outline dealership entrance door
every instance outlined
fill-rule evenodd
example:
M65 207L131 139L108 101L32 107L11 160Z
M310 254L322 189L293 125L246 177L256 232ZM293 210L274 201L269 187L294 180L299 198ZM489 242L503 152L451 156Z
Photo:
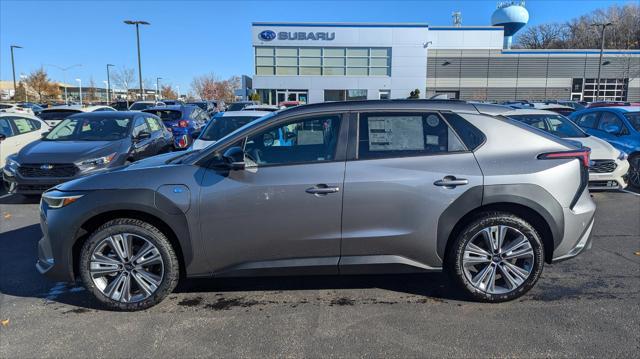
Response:
M285 101L297 101L301 103L308 103L308 90L276 90L276 96L277 102L274 104L279 104Z

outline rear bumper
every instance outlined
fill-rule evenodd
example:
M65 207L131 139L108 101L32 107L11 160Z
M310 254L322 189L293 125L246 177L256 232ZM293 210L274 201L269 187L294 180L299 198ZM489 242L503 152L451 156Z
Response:
M563 208L564 216L564 235L562 240L559 245L555 248L553 255L552 262L560 261L575 257L586 249L590 248L592 232L594 227L596 206L587 190L585 189L573 209Z

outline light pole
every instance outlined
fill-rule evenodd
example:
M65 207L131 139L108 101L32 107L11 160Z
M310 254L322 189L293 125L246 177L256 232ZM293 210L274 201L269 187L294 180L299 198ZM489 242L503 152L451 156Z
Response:
M125 20L124 22L125 24L134 25L136 26L137 48L138 59L139 75L139 81L141 100L144 100L143 85L142 80L141 61L140 48L139 25L150 25L150 22L135 20L137 21L129 20Z
M110 91L110 76L109 67L114 67L114 65L112 64L108 64L106 65L107 75L107 102L108 104L111 102Z
M20 74L20 77L23 83L23 87L25 92L25 102L28 102L28 96L27 92L25 78L26 80L27 76L23 74ZM15 92L14 95L15 97Z
M613 23L609 22L605 23L594 23L590 25L592 26L601 28L601 44L599 58L599 62L597 79L596 100L597 102L599 99L600 90L601 74L602 60L604 47L605 43L605 33L606 27L613 25Z
M107 80L103 80L103 82L105 85L107 90L105 96L107 101L106 103L107 107L110 103L109 98L109 89L108 82Z
M75 80L79 83L79 95L80 105L82 108L82 88L81 79L80 80L79 78Z
M22 48L21 46L17 45L10 45L11 59L12 67L13 79L14 95L15 97L16 89L17 91L15 72L14 52L14 48Z
M75 64L67 67L63 67L53 64L44 64L47 66L52 66L62 71L63 71L64 90L65 96L65 105L68 105L67 87L66 78L66 71L73 68L83 66L80 64Z
M177 93L177 98L180 99L180 86L178 85L176 85Z
M160 93L159 80L163 79L161 77L157 77L156 80L156 99L157 101L160 97Z

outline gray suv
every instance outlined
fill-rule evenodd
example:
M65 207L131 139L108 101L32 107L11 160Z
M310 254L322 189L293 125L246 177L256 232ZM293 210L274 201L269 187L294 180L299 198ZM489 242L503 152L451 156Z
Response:
M589 150L509 119L490 115L503 110L487 105L450 101L401 100L342 102L306 105L274 113L246 125L203 150L157 156L121 168L64 183L45 193L41 202L41 224L44 236L39 243L37 270L56 280L73 280L79 276L88 290L102 303L121 310L142 310L159 302L174 289L180 277L212 277L305 274L353 274L446 271L471 298L492 303L513 299L529 291L539 278L544 265L578 255L590 243L595 207L587 190Z

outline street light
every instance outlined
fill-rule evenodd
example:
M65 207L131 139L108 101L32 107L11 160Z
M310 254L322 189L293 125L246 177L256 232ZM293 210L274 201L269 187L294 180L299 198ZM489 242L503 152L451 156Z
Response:
M53 64L45 64L45 66L52 66L62 71L63 71L64 90L65 96L65 104L68 105L67 87L66 78L66 71L73 68L83 66L80 64L75 64L67 67L63 67Z
M135 20L137 21L129 20L125 20L124 23L130 25L134 25L136 26L137 48L138 59L139 75L139 81L141 100L144 100L143 85L142 80L141 61L140 48L139 25L150 25L150 22Z
M116 66L112 64L108 64L106 65L107 73L107 102L108 104L111 102L110 91L110 78L109 67L113 67Z
M82 108L82 90L81 79L80 80L79 78L75 80L79 83L79 95L80 105Z
M598 101L600 92L601 72L603 52L605 43L605 30L608 26L612 26L613 24L611 21L606 23L592 23L591 26L601 28L601 43L599 59L598 73L597 78L596 101Z
M105 85L107 89L106 94L107 104L106 102L107 107L110 103L109 98L109 87L108 82L107 80L103 80L103 82Z
M180 99L180 86L178 85L176 85L177 93L177 98Z
M26 83L25 81L27 77L25 74L20 74L20 77L23 83L23 86L25 93L24 92L25 98L25 102L28 102L28 96L26 87ZM14 91L14 95L15 97L15 93Z
M15 72L14 53L14 48L19 48L21 49L22 47L18 45L10 45L11 59L12 67L13 79L14 95L14 97L17 90Z
M157 77L156 80L156 99L157 101L160 97L159 94L160 96L159 80L163 79L161 78L163 77Z

